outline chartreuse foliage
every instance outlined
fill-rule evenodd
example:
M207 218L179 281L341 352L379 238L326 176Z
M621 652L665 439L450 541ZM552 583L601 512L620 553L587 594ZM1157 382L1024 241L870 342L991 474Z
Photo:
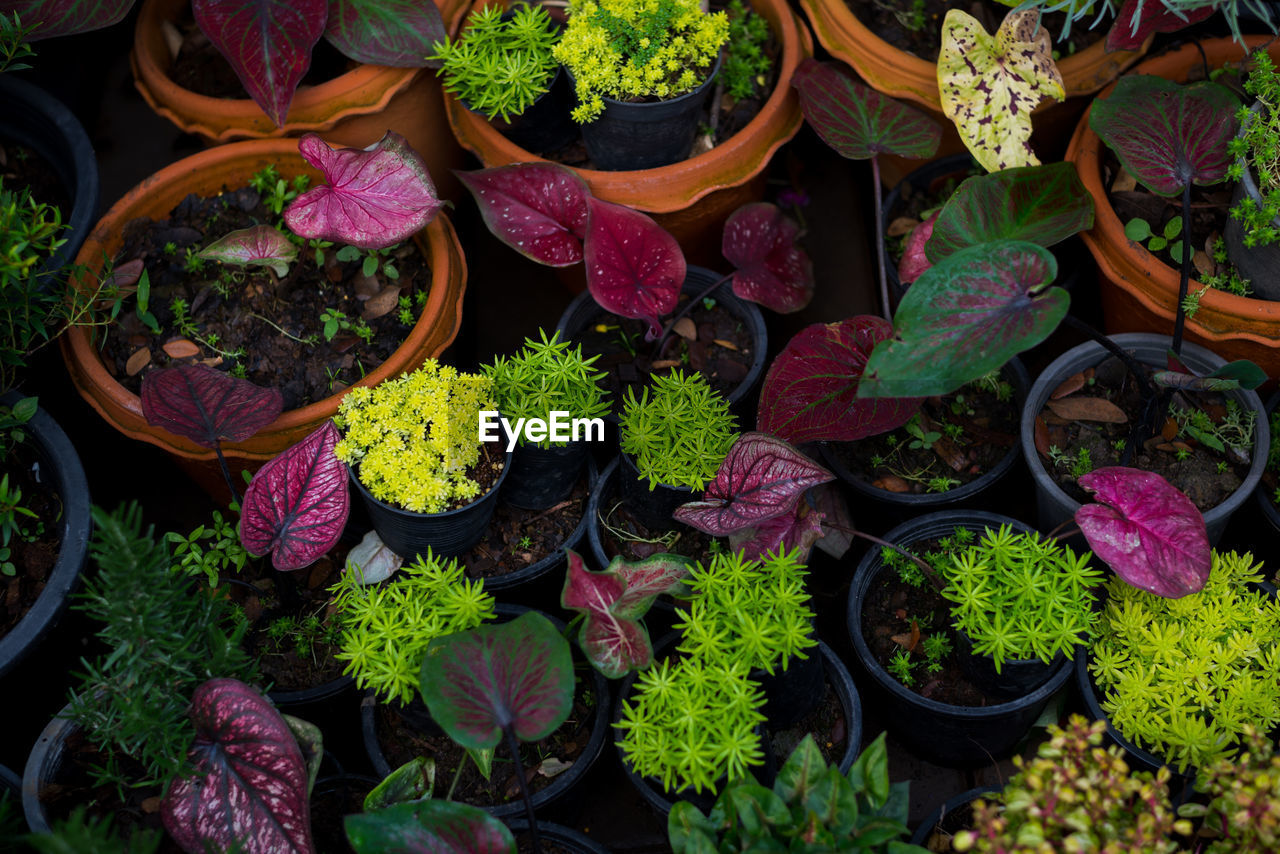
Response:
M955 850L985 854L1037 854L1041 852L1078 852L1163 854L1180 849L1168 835L1174 831L1189 833L1190 822L1175 820L1167 784L1171 772L1162 767L1155 776L1148 772L1130 773L1120 747L1101 747L1106 722L1087 723L1080 715L1073 715L1065 729L1050 725L1050 740L1041 744L1030 763L1016 755L1013 760L1019 769L999 795L976 800L973 807L973 830L963 830L954 837Z
M1266 50L1259 50L1252 55L1252 66L1244 87L1259 102L1257 111L1241 106L1237 115L1241 123L1241 133L1228 142L1228 153L1236 159L1228 168L1228 178L1235 181L1242 180L1246 167L1252 171L1262 199L1261 207L1246 193L1231 211L1231 216L1242 224L1246 247L1266 245L1280 240L1280 232L1274 222L1280 215L1280 111L1280 78Z
M544 330L539 329L540 341L528 338L519 354L510 358L497 357L492 365L481 366L483 373L492 382L492 393L499 411L514 424L517 419L539 418L546 419L551 411L565 411L574 419L602 417L609 409L605 391L599 383L606 375L592 368L599 355L583 358L580 345L574 346L560 339L558 329L548 341ZM539 447L550 447L552 443L549 438L537 443Z
M1250 590L1245 584L1262 580L1251 554L1215 553L1209 579L1202 591L1173 600L1141 591L1114 577L1105 586L1109 597L1092 650L1090 669L1101 696L1101 705L1118 732L1179 768L1204 765L1233 755L1248 724L1267 732L1280 721L1280 606L1272 596Z
M456 559L439 558L429 553L380 584L364 585L356 572L347 571L330 590L335 609L334 616L342 628L341 649L334 657L348 663L343 673L354 675L359 689L372 689L382 698L408 704L419 687L419 669L432 639L475 627L494 616L494 598L483 590L483 581L466 579Z
M1247 725L1243 731L1244 752L1237 757L1220 759L1201 769L1197 781L1197 791L1207 794L1211 800L1207 806L1198 803L1186 804L1179 808L1178 815L1186 817L1204 817L1202 835L1217 837L1203 851L1207 854L1266 854L1280 849L1280 759L1272 739Z
M693 804L682 800L674 805L668 819L668 835L674 854L713 854L717 852L813 852L918 854L925 849L899 841L910 832L906 823L909 803L907 782L890 784L884 734L880 735L859 757L846 775L826 763L811 734L804 737L779 771L772 790L748 780L726 787L709 814L704 816Z
M712 389L700 373L675 370L668 374L653 376L637 400L633 388L628 388L620 423L621 451L632 456L641 476L648 478L651 490L659 483L702 490L715 477L720 465L736 438L735 421L724 398Z

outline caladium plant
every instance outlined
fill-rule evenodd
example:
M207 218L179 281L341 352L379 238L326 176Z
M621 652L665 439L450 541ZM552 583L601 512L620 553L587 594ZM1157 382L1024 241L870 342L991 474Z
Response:
M272 270L277 277L284 278L288 273L289 266L297 257L299 247L278 229L266 224L260 224L231 232L216 240L197 253L197 257L243 266L265 266Z
M424 800L416 802L396 804L380 810L345 816L344 820L347 837L357 854L485 854L511 854L515 849L515 842L510 830L499 820L481 808L452 801Z

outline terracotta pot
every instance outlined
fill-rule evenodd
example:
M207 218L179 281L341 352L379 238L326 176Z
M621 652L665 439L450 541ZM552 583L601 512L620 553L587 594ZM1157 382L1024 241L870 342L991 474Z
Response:
M765 169L776 150L798 132L802 122L798 97L789 83L796 65L812 54L812 37L784 0L751 0L753 9L768 20L782 47L775 90L755 117L735 135L713 149L668 166L649 169L615 172L575 168L598 199L630 206L651 215L676 237L691 263L712 264L718 261L722 223L737 206L763 198ZM486 168L542 159L511 142L482 117L472 113L446 91L444 98L448 121L461 145L476 154ZM452 32L457 33L467 12L498 0L477 0L448 20Z
M299 87L282 128L278 128L252 99L228 99L205 96L180 87L168 76L172 61L162 25L178 20L189 0L142 0L130 62L136 86L150 107L185 132L198 135L210 146L239 140L294 136L315 131L331 144L363 148L381 138L388 129L401 133L424 158L443 195L456 199L461 189L451 171L463 165L464 153L446 132L440 84L433 69L362 65L320 85ZM439 0L446 21L462 0Z
M1102 162L1105 146L1090 129L1086 112L1071 140L1066 159L1074 162L1081 179L1095 203L1095 225L1081 236L1098 263L1101 300L1106 332L1173 332L1180 272L1125 236L1124 228L1109 201L1102 177ZM1280 376L1280 303L1238 296L1212 288L1201 297L1199 310L1185 322L1187 339L1207 347L1226 360L1247 359L1254 361L1271 377ZM1246 49L1229 39L1218 39L1189 45L1143 62L1132 73L1155 75L1185 83L1194 69L1198 78L1203 67L1200 47L1210 68L1243 59ZM1246 36L1249 49L1268 43L1271 36ZM1280 61L1280 44L1269 48L1272 58ZM1192 280L1188 291L1193 293L1203 286Z
M213 195L225 188L245 184L252 173L274 163L286 177L305 172L318 179L319 173L305 164L291 139L245 141L206 150L165 167L134 188L102 217L75 260L87 268L86 277L95 277L120 248L123 226L136 217L164 217L188 193ZM454 228L442 212L414 240L428 258L431 274L429 297L419 319L402 345L385 361L356 384L367 387L417 367L427 358L437 356L452 342L460 326L467 268ZM123 387L107 370L85 327L72 327L61 337L60 346L72 379L81 396L115 428L128 437L148 442L169 452L212 493L221 480L214 453L185 438L148 425L143 417L140 398ZM243 442L222 446L229 463L251 470L309 434L337 411L342 392L301 408L285 412L258 434ZM201 473L213 475L208 482Z

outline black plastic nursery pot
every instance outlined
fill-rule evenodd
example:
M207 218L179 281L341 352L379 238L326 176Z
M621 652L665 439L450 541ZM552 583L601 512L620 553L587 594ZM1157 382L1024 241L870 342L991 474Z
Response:
M583 439L560 445L552 445L544 448L532 443L520 443L513 449L510 468L503 490L502 499L515 507L533 510L545 510L565 498L572 490L589 455L588 443Z
M1267 478L1263 478L1254 492L1255 501L1260 510L1263 517L1269 525L1274 534L1280 534L1280 509L1272 498L1280 484L1280 472L1276 472L1277 482L1269 485ZM1266 416L1269 424L1271 415L1280 403L1280 390L1270 396L1265 404Z
M21 785L22 805L27 823L32 832L46 832L51 830L49 819L39 794L49 785L57 781L59 767L69 755L67 740L80 727L64 715L69 714L70 705L63 708L46 726L33 746L24 768Z
M72 443L54 419L42 409L38 409L23 429L42 462L37 477L50 479L62 503L61 517L47 526L51 530L56 528L60 542L58 556L37 599L20 621L0 639L0 678L36 648L56 626L66 610L70 595L79 583L81 573L87 561L88 543L92 526L89 487L81 461ZM10 407L22 399L22 395L11 391L0 398L0 402Z
M910 840L912 844L925 847L935 831L949 836L960 830L966 829L962 820L962 810L978 798L1001 792L1001 788L993 786L978 786L950 798L933 810L928 817L917 825ZM929 850L950 850L950 848L942 849L929 848Z
M1241 277L1248 280L1256 297L1260 299L1273 300L1280 299L1280 245L1273 243L1246 247L1245 242L1245 229L1234 216L1229 216L1223 234L1228 258ZM1242 157L1238 161L1242 167L1240 179L1236 182L1230 204L1233 210L1247 197L1258 210L1264 209L1263 194L1258 185L1254 168ZM1261 103L1254 101L1247 124L1253 121L1261 108ZM1274 227L1277 223L1274 219L1270 225ZM1240 134L1245 133L1242 126Z
M548 89L520 114L511 116L505 121L499 117L490 120L494 127L519 147L536 154L553 152L575 141L579 136L579 129L570 118L571 91L568 76L562 65L557 67Z
M296 690L272 690L267 692L267 697L280 711L306 718L306 711L317 706L339 703L354 695L355 681L352 676L342 675L318 685Z
M576 830L557 824L538 820L537 825L540 838L544 844L552 844L561 849L572 854L608 854L608 849ZM525 818L512 817L503 821L516 837L528 832L529 826Z
M1090 341L1072 348L1048 365L1033 384L1024 404L1020 426L1022 453L1035 485L1038 523L1040 530L1048 531L1073 518L1080 504L1063 490L1048 472L1035 446L1034 435L1036 418L1054 390L1069 376L1105 361L1110 356L1100 344ZM1226 393L1244 408L1255 413L1255 449L1249 470L1240 487L1219 505L1203 513L1210 544L1216 544L1232 515L1257 488L1266 465L1270 436L1266 412L1258 395L1253 391L1237 389ZM1160 368L1166 365L1170 340L1168 336L1145 333L1124 333L1108 337L1142 364ZM1182 360L1186 366L1200 375L1206 375L1227 363L1204 347L1184 341L1182 347Z
M641 475L632 457L625 453L619 453L620 462L616 472L619 491L628 508L638 521L646 527L655 530L665 530L680 524L673 519L672 513L682 505L699 499L699 492L689 487L659 483L650 488L649 480Z
M863 608L873 583L886 568L877 549L870 549L862 558L851 582L846 623L860 666L876 684L889 730L913 752L937 764L961 767L986 763L1009 754L1029 730L1051 698L1066 684L1072 674L1071 662L1064 658L1051 668L1044 682L1024 695L985 706L958 706L923 697L906 687L879 664L863 636ZM1019 532L1032 530L1015 519L981 511L958 510L935 512L897 526L883 538L901 547L950 535L958 524L979 533L988 528L1007 524Z

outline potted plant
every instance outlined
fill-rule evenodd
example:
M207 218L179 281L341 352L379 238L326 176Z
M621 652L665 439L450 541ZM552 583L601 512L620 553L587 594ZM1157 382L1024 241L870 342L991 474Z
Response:
M1209 799L1207 804L1195 802L1178 807L1178 816L1201 819L1194 850L1198 852L1243 851L1263 851L1278 844L1276 810L1280 764L1273 743L1252 726L1246 726L1242 734L1243 752L1237 756L1221 758L1201 768L1196 787Z

